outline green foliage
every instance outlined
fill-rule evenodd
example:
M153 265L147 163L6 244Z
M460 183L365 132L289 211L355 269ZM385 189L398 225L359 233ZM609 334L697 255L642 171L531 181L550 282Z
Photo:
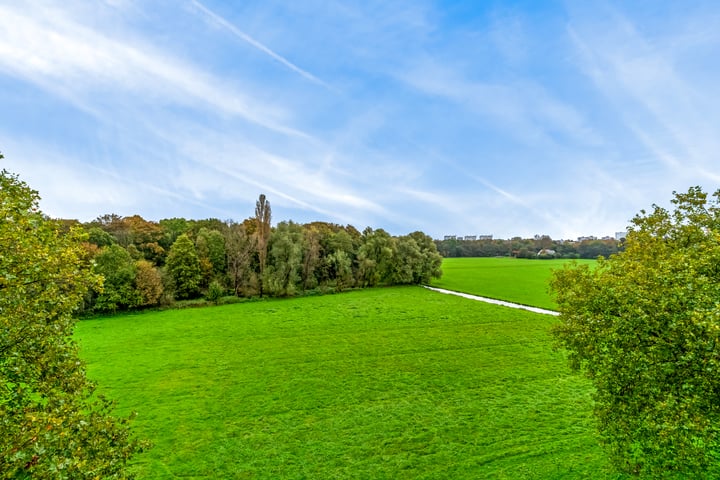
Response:
M133 282L125 277L107 283L108 287L102 295L87 299L97 311L108 311L156 304L164 289L167 301L195 299L202 293L207 294L212 280L231 287L236 296L272 295L289 296L309 290L330 292L360 286L427 283L441 275L441 259L433 240L422 232L414 232L404 237L394 237L381 229L374 231L368 227L362 235L354 226L315 221L304 225L285 220L272 229L270 204L262 194L256 203L255 216L238 223L216 219L190 220L179 218L165 219L158 222L147 221L138 215L123 217L116 214L103 215L83 226L90 233L90 241L84 245L89 256L96 256L105 248L99 261L99 269L108 278L126 273L134 265L115 271L108 256L118 257L123 247L133 261L148 260L153 267L162 269L162 285L156 281L157 272L145 264L142 278L136 279L134 289L127 286ZM194 241L194 256L188 245L184 245L183 261L178 260L178 245L172 259L168 261L170 251L183 234Z
M215 274L223 274L226 270L226 257L225 238L221 232L217 230L209 230L207 234L208 257L213 265L213 270Z
M109 233L105 231L98 227L92 227L88 229L88 242L89 242L99 247L104 247L109 246L116 243L116 239Z
M201 273L200 262L194 244L186 234L180 235L172 246L168 255L166 267L171 280L176 299L187 299L196 297L199 293L199 289L201 280Z
M208 287L207 300L212 301L210 302L218 303L221 298L226 294L225 289L221 283L217 280L213 280Z
M391 279L393 284L413 284L415 277L414 272L421 269L422 261L422 255L419 247L413 238L407 236L398 238L395 242L395 261L392 262L391 272Z
M299 280L299 272L302 259L302 230L301 226L292 222L281 222L277 226L272 236L270 244L270 256L273 266L268 275L268 283L276 294L281 295L289 295L294 293L295 286Z
M139 450L138 444L129 438L127 420L118 420L109 415L113 403L92 397L94 386L86 379L84 367L78 357L76 344L70 340L75 323L73 315L89 288L98 286L100 278L92 273L79 241L87 239L74 228L63 234L58 223L48 220L38 209L38 194L15 176L3 170L0 174L0 320L0 478L9 479L116 479L127 478L126 465L131 456Z
M574 258L595 259L599 256L607 257L621 249L623 243L611 238L599 239L584 239L576 241L564 240L555 241L546 235L523 239L518 237L509 240L493 239L466 240L459 238L450 238L435 241L438 250L444 258L463 257L494 257L511 256L517 258L552 258L546 255L538 257L539 252L550 249L556 252L555 258L570 259Z
M382 229L374 230L369 227L363 231L362 238L362 244L358 250L359 280L363 286L374 286L389 280L392 274L392 262L395 254L393 241L391 236Z
M413 276L412 283L417 284L429 284L433 278L440 278L442 275L442 257L438 252L435 244L431 237L419 231L415 231L407 236L413 240L419 249L420 257L417 262L413 265Z
M434 293L414 287L355 290L344 294L249 302L219 307L153 312L80 322L78 333L91 376L120 399L123 406L141 411L134 425L156 445L136 465L138 477L152 479L188 478L429 479L618 479L605 473L607 461L593 437L589 381L568 371L564 354L553 350L548 330L554 318Z
M142 298L135 290L134 285L136 274L136 263L126 249L116 244L112 244L108 247L103 248L94 260L94 271L103 277L103 288L94 301L94 309L98 311L114 311L118 309L124 309L142 304Z
M633 219L624 252L599 262L595 270L582 266L569 267L557 273L552 283L562 315L554 333L560 344L569 350L572 368L583 370L596 386L595 412L601 437L617 466L624 471L657 477L674 476L681 478L717 478L720 449L720 302L720 192L716 192L711 200L697 187L684 194L675 194L672 213L656 205L650 213L643 211Z
M317 286L317 278L315 274L316 269L320 263L320 232L312 226L306 226L303 230L302 253L301 278L301 286L303 291Z
M185 218L172 218L170 219L164 219L159 221L159 226L161 227L163 235L159 241L160 245L166 250L169 250L179 236L189 231L191 225Z
M601 256L606 258L613 254L619 252L617 242L613 241L593 240L588 240L579 243L577 247L577 254L579 258L597 258Z
M334 279L337 291L342 291L351 286L352 278L352 261L347 252L343 250L336 250L327 257L327 263L332 273L332 278Z

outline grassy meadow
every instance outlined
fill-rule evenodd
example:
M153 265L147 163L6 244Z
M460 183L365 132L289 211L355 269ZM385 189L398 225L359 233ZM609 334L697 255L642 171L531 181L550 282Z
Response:
M91 378L99 382L100 391L118 400L121 415L136 410L135 432L154 443L154 448L138 457L134 467L142 479L205 478L318 478L429 479L618 478L608 474L604 456L593 437L589 384L582 378L569 374L563 353L553 350L547 330L555 318L482 303L412 287L396 287L286 300L269 300L201 309L169 310L80 321L75 332Z
M503 257L504 258L444 258L442 266L443 275L441 279L432 281L431 286L502 300L549 309L555 309L556 305L548 291L548 282L554 269L559 269L571 260L540 260ZM595 264L597 260L574 260L579 263Z

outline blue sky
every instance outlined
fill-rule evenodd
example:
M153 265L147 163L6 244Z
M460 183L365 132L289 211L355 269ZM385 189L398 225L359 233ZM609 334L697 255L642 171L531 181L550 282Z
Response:
M18 174L42 195L41 209L52 216L88 221L102 214L139 215L152 220L171 217L241 219L252 216L257 195L265 192L273 208L273 220L322 221L385 229L396 236L420 229L438 239L447 234L492 234L498 239L547 233L555 239L622 232L632 216L655 203L666 206L673 193L698 185L711 192L720 187L720 5L716 2L611 1L607 2L411 1L265 1L176 0L34 1L0 0L0 151L6 156L0 166Z

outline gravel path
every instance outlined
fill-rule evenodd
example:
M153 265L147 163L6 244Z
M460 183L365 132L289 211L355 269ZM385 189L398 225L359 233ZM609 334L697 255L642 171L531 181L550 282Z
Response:
M459 292L438 288L427 286L423 287L444 294L449 294L458 296L478 301L519 309L527 310L536 313L558 316L560 313L555 311L513 303L505 301L488 298Z

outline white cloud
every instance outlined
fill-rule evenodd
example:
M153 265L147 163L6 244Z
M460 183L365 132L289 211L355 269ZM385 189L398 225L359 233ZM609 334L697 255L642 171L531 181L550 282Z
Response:
M47 7L41 11L37 10L25 11L0 5L0 14L5 26L0 32L0 70L4 70L77 102L79 107L102 116L97 105L109 100L120 93L143 96L152 103L167 102L209 109L219 114L239 116L249 121L285 135L307 137L305 133L284 124L283 120L288 113L279 107L257 102L250 97L226 86L225 81L172 58L146 44L136 44L130 39L115 40L66 17L62 11Z
M675 18L672 29L665 32L662 39L653 39L643 36L629 18L616 11L612 11L613 27L599 30L588 20L578 20L569 27L569 34L580 55L581 67L614 108L618 117L635 137L657 161L658 166L666 171L666 183L691 182L705 177L704 172L716 169L716 159L720 153L720 141L714 132L720 106L712 88L703 82L698 82L691 71L682 68L684 58L693 53L677 45L687 43L687 36L683 28L684 18ZM711 36L694 36L689 44L698 49L701 43L718 41Z
M444 64L432 59L422 59L397 75L402 81L426 94L444 98L492 122L497 122L503 133L535 146L554 144L551 134L558 132L568 136L571 140L583 144L596 144L600 142L598 136L587 124L583 116L576 108L554 97L542 86L529 80L513 81L502 83L469 79L460 67Z

